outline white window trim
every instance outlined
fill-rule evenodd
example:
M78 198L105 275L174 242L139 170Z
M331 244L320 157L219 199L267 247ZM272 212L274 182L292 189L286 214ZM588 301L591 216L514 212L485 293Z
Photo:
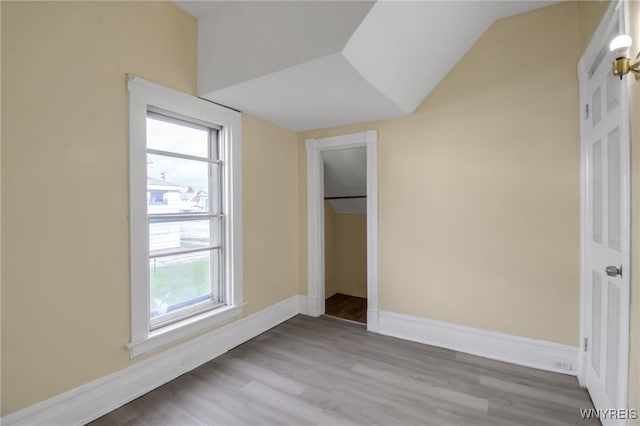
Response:
M241 113L148 81L133 75L128 75L129 109L129 157L130 221L131 341L125 345L133 358L193 335L242 315L243 309L242 230L242 186ZM224 282L227 306L196 315L153 331L149 331L148 250L148 236L146 194L146 119L149 106L222 127L219 133L220 142L226 145L224 161L231 166L224 168L224 178L227 190L224 195L223 212L225 220L224 245L225 249L224 262L225 273Z

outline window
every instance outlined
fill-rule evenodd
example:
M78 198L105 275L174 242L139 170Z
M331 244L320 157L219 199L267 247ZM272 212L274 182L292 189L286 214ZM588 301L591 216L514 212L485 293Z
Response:
M223 162L219 155L218 130L148 110L146 122L147 176L148 203L147 208L149 251L150 324L152 330L198 312L224 306L223 271L222 223L224 218L222 207L224 188L221 177Z
M130 214L132 339L127 345L133 358L242 314L242 299L240 157L240 113L129 75L130 133Z

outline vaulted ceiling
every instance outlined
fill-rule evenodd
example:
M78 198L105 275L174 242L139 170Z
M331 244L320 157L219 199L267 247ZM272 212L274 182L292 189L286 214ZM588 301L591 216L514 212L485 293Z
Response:
M490 25L497 19L556 3L551 1L448 1L227 1L175 1L179 5L198 19L198 95L296 131L395 117L411 114Z

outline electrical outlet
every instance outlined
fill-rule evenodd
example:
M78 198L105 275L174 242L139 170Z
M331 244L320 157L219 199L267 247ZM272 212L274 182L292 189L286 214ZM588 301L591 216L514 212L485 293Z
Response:
M568 371L572 371L572 364L571 362L567 360L563 360L555 359L556 360L552 360L552 368L557 369L559 369Z

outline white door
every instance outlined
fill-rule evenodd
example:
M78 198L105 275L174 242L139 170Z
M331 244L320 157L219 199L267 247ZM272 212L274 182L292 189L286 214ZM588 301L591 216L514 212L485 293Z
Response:
M629 137L626 104L626 81L613 76L611 70L612 54L603 49L604 54L590 68L586 89L583 93L587 102L582 129L586 152L587 208L585 213L587 226L586 293L584 298L586 343L586 386L597 409L622 409L627 407L626 397L628 350L629 294L629 231Z

